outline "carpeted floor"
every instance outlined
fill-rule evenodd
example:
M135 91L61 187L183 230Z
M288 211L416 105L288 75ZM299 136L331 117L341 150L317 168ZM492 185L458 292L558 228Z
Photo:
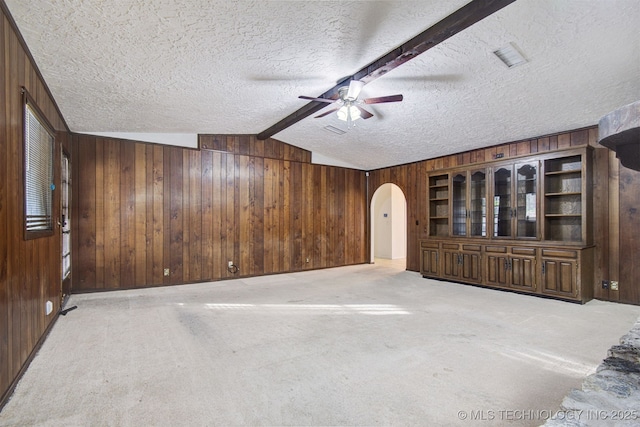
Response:
M142 290L73 295L67 305L79 307L59 320L0 415L1 426L185 426L286 425L541 425L559 406L564 396L600 363L609 347L630 329L640 314L640 307L595 301L581 305L421 278L419 274L381 263L290 274Z

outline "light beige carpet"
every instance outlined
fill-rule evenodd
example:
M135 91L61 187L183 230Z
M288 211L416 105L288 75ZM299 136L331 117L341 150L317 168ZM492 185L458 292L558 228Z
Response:
M211 426L250 425L541 425L546 412L556 411L563 397L605 358L607 349L629 330L640 314L640 307L595 301L581 305L426 279L416 273L376 264L264 277L142 290L73 295L67 305L79 307L59 320L0 415L1 426Z

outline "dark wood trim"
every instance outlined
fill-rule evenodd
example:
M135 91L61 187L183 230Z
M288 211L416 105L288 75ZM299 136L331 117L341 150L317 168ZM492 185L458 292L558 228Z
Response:
M472 164L476 164L498 160L494 158L495 154L505 154L505 160L519 156L525 156L537 152L548 151L551 149L557 149L557 142L555 148L550 147L549 140L553 138L557 139L559 135L569 134L570 146L573 147L584 145L589 143L589 133L593 131L597 132L597 125L593 125L562 132L542 135L515 141L508 142L458 153L454 153L439 157L419 160L391 166L368 170L368 172L374 172L388 169L408 166L428 162L443 162L449 164L451 158L461 159L452 166L445 166L448 168ZM570 137L575 134L586 134L586 138L580 137ZM492 158L486 158L486 152L492 152ZM516 146L515 150L517 154L511 154L512 146ZM530 147L517 149L517 147L523 147L527 143ZM443 166L439 166L434 170L439 170Z
M346 85L352 80L359 80L369 83L397 67L407 62L458 33L516 1L514 0L473 0L415 37L368 64L352 75L341 80L333 87L316 98L336 99L340 88ZM264 140L270 137L326 107L326 103L312 101L257 135L258 140Z

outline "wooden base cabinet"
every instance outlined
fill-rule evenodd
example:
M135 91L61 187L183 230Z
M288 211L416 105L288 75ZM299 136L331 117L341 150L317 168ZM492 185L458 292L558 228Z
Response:
M421 241L420 245L421 249L420 255L421 265L421 271L424 277L439 277L440 273L439 262L439 243L430 241Z
M477 245L453 243L442 243L442 257L443 262L442 269L442 274L443 278L468 282L481 283L481 246Z
M530 247L511 246L485 245L486 273L486 284L488 285L535 292L537 290L536 271L538 249Z
M593 248L556 248L541 246L486 244L474 244L443 240L429 240L420 241L421 259L421 274L426 277L512 290L584 303L593 298L593 286L591 282L593 275Z
M582 250L552 248L542 249L541 262L541 290L544 295L557 296L563 298L580 300L584 302L593 298L593 285L590 283L583 285L583 279L589 282L588 278L593 277L593 248L589 248Z

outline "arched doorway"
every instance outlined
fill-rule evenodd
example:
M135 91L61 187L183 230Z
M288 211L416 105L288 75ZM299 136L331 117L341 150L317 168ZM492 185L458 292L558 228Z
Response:
M370 210L371 214L371 263L377 262L395 266L406 269L407 214L407 205L405 196L401 189L395 184L387 183L380 186L375 192L372 197Z

